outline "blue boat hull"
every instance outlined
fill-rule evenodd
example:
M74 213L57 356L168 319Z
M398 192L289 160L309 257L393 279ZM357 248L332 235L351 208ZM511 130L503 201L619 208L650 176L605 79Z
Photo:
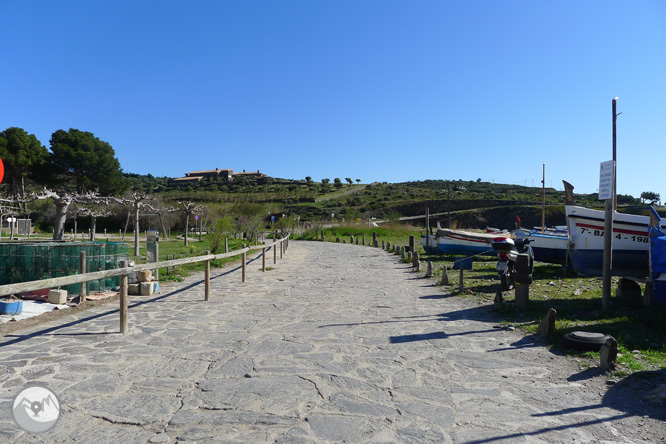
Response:
M646 273L648 261L648 252L636 250L613 250L612 257L612 267L611 274L615 276L634 277L647 277ZM571 260L574 269L583 274L593 276L601 276L603 268L603 250L597 249L593 250L585 249L572 249Z
M489 251L488 246L485 245L481 246L475 246L461 245L449 244L440 242L438 244L438 248L441 253L450 254L474 255L483 253L489 255L497 255L496 251L492 250Z
M547 248L534 246L532 248L534 255L534 260L541 262L555 264L566 264L567 257L567 253L566 249Z

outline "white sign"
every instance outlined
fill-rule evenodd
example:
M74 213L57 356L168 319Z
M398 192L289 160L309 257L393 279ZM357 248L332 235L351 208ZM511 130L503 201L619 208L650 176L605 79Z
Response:
M609 161L603 162L600 165L599 193L599 200L613 199L614 173L614 160Z

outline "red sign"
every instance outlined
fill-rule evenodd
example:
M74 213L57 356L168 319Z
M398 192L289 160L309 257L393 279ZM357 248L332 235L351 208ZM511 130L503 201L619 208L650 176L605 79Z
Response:
M195 215L195 220L198 220L199 216L197 215Z
M4 176L4 165L1 159L0 160L0 183L1 183Z

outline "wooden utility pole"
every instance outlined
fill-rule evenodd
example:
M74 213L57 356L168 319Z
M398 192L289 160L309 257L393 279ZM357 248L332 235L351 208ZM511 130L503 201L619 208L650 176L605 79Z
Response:
M613 174L614 178L613 185L613 210L616 211L617 209L616 176L616 164L617 160L616 151L616 138L617 140L616 131L616 125L618 113L616 111L618 97L615 97L612 101L612 143L613 155L612 159L614 163L614 169Z
M545 181L545 162L543 165L542 190L542 222L541 227L542 225L542 233L545 233Z
M612 262L613 217L617 207L616 176L616 123L617 119L616 106L618 98L616 96L612 101L612 143L613 165L612 195L607 199L605 199L604 234L603 267L602 280L603 284L602 291L602 311L607 311L610 307L611 286Z

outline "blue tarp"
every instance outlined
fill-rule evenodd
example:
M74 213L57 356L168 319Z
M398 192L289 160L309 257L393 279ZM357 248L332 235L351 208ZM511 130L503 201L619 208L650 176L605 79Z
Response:
M650 226L648 230L649 231L651 255L651 265L653 274L653 278L658 278L662 273L666 273L666 233L664 233L661 227L661 219L657 212L651 207L649 208L657 218L659 222L657 227ZM654 292L655 298L666 305L666 281L655 281Z

